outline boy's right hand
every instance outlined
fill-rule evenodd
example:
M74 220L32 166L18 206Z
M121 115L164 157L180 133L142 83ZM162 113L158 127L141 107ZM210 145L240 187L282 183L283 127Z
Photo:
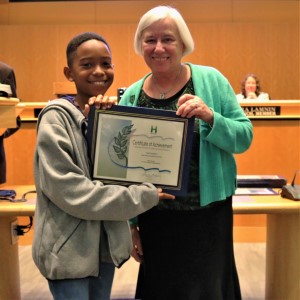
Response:
M104 96L100 94L101 95L91 97L88 102L89 103L85 105L84 112L85 117L87 118L90 111L90 106L95 105L95 108L98 109L108 109L112 107L112 105L116 105L117 104L117 100L113 97Z
M161 188L158 188L157 190L159 198L159 200L168 199L175 199L175 196L171 194L165 193L163 192Z
M143 259L143 251L140 236L139 231L136 225L131 225L131 232L132 236L133 248L131 255L137 262L141 263Z

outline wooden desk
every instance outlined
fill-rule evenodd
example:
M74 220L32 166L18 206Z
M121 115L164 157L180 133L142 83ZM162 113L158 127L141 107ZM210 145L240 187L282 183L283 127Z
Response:
M266 269L266 299L273 300L300 300L300 246L300 201L292 201L287 199L283 199L279 194L272 196L235 196L233 203L234 214L267 214ZM2 271L0 274L0 299L12 299L17 300L21 299L20 292L19 259L18 261L18 243L12 245L11 238L10 224L19 216L33 216L35 209L35 194L29 194L27 197L28 201L21 203L13 203L4 201L0 201L0 245L1 251L0 262ZM33 185L24 186L4 187L7 189L15 189L17 192L17 198L22 196L23 193L35 189Z
M21 112L24 107L24 104L20 103L19 104L20 100L17 98L10 98L0 97L0 134L1 134L8 128L16 128L17 126L16 122L16 118Z
M235 214L267 214L266 264L266 286L265 299L270 300L300 300L300 201L295 201L284 199L279 195L267 196L234 196L233 209Z
M239 102L244 111L247 116L251 119L300 119L300 100L268 100L264 101L254 100L244 100Z
M0 276L0 299L8 299L19 300L21 299L20 284L19 258L18 249L18 243L13 244L11 236L11 223L16 220L18 216L33 216L35 211L35 194L27 194L29 195L25 198L29 200L26 202L13 203L8 201L0 200L0 247L1 251L0 260L1 269ZM1 189L13 189L17 191L17 198L21 198L24 193L36 189L33 185L29 186L1 187Z
M247 174L260 174L262 175L277 174L282 176L291 181L294 174L300 167L300 100L283 100L253 101L248 100L239 102L252 122L254 132L252 145L246 152L235 155L238 169L238 174L242 175ZM271 108L277 108L281 111L274 111ZM269 108L271 111L264 111Z

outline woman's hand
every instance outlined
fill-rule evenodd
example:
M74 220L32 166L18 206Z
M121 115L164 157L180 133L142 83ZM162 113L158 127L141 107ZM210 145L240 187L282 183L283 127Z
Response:
M141 263L143 259L143 253L141 241L140 236L138 229L136 225L131 225L131 232L133 245L133 249L131 255L137 262Z
M90 106L95 105L95 108L98 109L108 109L112 107L112 105L117 104L117 99L114 97L112 97L104 96L100 94L100 95L92 97L89 99L88 104L85 104L84 111L85 112L83 112L86 118L87 118L90 111Z
M212 126L213 125L214 117L213 111L206 105L202 99L194 95L188 94L184 94L179 98L178 103L178 108L176 114L182 117L186 117L189 118L193 116L194 116L199 119L201 119Z
M247 99L256 99L257 97L258 96L254 93L256 92L249 92L247 95Z

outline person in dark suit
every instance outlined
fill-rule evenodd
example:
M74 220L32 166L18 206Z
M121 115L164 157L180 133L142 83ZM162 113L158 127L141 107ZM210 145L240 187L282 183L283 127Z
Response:
M20 127L21 123L19 117L17 117L17 127L15 128L10 128L5 131L0 137L0 184L2 184L6 182L6 161L4 145L4 138L7 138L17 131ZM0 61L0 83L10 85L12 93L11 97L17 98L16 89L16 83L15 74L13 68L6 64Z

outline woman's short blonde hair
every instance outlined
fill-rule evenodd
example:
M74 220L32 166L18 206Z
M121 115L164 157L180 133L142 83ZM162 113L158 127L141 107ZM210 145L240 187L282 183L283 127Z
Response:
M181 14L175 8L168 6L158 6L153 8L147 12L142 16L140 20L135 34L134 43L134 48L136 53L142 56L142 44L141 40L143 31L155 22L163 19L168 18L174 20L179 32L179 34L185 47L183 54L184 56L190 53L194 50L194 42L192 36L188 27Z

